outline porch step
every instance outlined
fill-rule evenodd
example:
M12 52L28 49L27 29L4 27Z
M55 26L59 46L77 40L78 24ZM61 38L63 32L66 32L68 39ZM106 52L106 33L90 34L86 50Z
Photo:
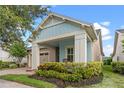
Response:
M37 69L33 69L29 68L30 69L26 69L26 72L31 72L36 70Z

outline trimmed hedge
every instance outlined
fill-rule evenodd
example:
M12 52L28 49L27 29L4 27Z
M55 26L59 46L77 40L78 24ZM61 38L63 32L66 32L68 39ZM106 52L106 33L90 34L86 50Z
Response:
M18 67L17 64L11 64L10 63L9 68L17 68Z
M112 62L112 68L113 72L118 72L116 73L124 74L124 62Z
M58 62L47 62L49 63L42 64L39 66L37 72L36 70L36 75L45 77L50 78L55 78L60 79L65 81L74 82L80 81L82 79L89 79L93 77L93 76L97 76L101 75L102 71L102 63L100 62L93 62L89 63L86 65L83 63L74 63L70 62L66 63Z
M14 62L4 62L0 60L0 69L9 68L17 68L17 64Z
M50 77L51 78L55 78L67 81L71 81L69 82L74 81L72 82L78 81L82 79L82 76L79 74L70 74L64 73L60 73L56 71L52 70L44 71L46 70L39 70L35 72L37 73L36 74L40 76L44 76L48 78Z

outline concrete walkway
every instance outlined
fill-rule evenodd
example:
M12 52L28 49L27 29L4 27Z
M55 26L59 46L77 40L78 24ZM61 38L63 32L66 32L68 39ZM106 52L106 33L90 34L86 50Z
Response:
M0 79L0 88L33 88L33 87L21 84L14 82L9 81Z
M33 88L33 87L25 85L18 83L10 81L0 79L0 88ZM29 68L18 68L16 69L12 69L4 70L0 70L0 75L14 74L26 74L30 75L34 73L34 71L29 72L25 71Z
M12 69L4 70L0 70L0 75L15 74L26 74L30 75L34 74L34 71L25 71L29 69L30 68L18 68L16 69Z

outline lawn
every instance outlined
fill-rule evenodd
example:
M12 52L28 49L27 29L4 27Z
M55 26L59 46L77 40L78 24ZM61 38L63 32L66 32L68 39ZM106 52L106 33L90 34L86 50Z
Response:
M115 73L112 72L111 66L106 65L106 66L103 67L104 78L102 82L97 84L95 84L88 86L84 86L82 87L89 88L124 88L124 76L119 74ZM26 75L3 75L5 76L0 76L1 79L3 79L17 82L22 83L26 85L34 86L35 87L44 88L49 87L47 88L52 87L56 87L56 85L43 81L39 80L37 80L30 78Z
M43 81L30 78L26 75L10 75L12 74L8 75L0 76L1 79L5 79L6 80L18 82L23 84L35 87L40 88L51 88L55 87L53 88L57 87L57 86L51 83Z
M112 70L111 66L106 65L106 66L103 67L104 78L102 82L101 83L88 86L85 87L94 88L124 88L124 76L116 73L113 73Z

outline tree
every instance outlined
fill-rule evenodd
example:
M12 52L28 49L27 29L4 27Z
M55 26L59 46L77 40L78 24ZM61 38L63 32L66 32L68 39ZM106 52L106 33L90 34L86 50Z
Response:
M47 15L49 7L50 6L0 6L0 42L2 46L6 51L15 40L17 41L21 41L22 43L22 37L25 36L26 32L30 31L31 33L34 29L35 21L37 18L42 18Z
M15 41L11 46L9 51L10 55L11 56L17 59L17 62L20 64L22 60L27 54L27 50L25 44L22 42Z

